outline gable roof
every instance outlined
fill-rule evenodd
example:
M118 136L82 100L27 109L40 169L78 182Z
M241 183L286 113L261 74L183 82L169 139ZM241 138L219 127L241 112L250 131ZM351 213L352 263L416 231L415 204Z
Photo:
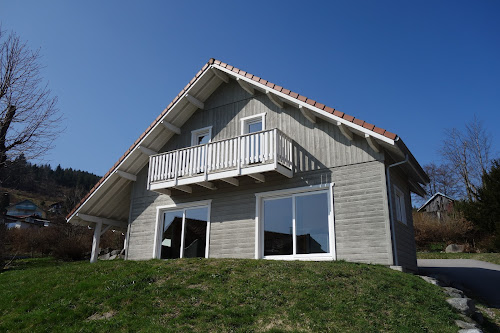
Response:
M346 126L351 132L371 138L396 156L404 157L408 155L411 168L411 172L416 180L413 187L417 192L424 193L418 183L424 184L429 181L428 177L401 139L393 133L299 94L220 61L211 58L201 69L112 167L74 208L67 216L68 221L78 217L78 213L87 205L97 204L98 200L111 192L116 193L110 208L105 209L102 204L97 207L89 207L85 214L103 216L107 219L126 222L130 211L118 208L118 202L130 202L130 181L120 179L120 171L135 175L147 164L149 158L145 158L141 151L141 147L158 151L174 134L161 133L164 128L161 123L166 122L180 128L198 108L195 104L189 102L193 99L203 102L224 82L231 78L241 81L245 84L271 95L281 101L296 107L301 107L321 118L341 126Z
M452 201L456 201L455 200L448 196L440 192L437 192L427 200L417 211L419 211L423 209L424 208L438 196L441 196L446 198Z

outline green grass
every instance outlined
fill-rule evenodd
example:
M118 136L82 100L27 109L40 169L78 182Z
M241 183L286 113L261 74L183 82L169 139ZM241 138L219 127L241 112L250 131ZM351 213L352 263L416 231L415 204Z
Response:
M472 259L484 261L500 265L500 253L451 253L429 252L430 253L424 252L418 252L417 255L418 259Z
M63 263L48 259L17 260L14 267L0 274L0 331L101 332L157 331L230 332L278 332L282 331L315 332L457 332L453 322L458 316L445 302L445 296L438 287L425 282L419 277L391 270L383 266L335 262L312 262L221 259L195 259L136 261L105 261L92 264L85 262Z

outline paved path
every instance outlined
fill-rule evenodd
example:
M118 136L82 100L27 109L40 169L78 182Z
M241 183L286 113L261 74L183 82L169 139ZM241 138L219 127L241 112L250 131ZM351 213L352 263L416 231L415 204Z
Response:
M500 265L496 265L491 263L469 259L418 259L419 273L423 275L441 274L447 277L453 282L458 283L471 291L471 296L483 299L491 306L496 308L500 308Z

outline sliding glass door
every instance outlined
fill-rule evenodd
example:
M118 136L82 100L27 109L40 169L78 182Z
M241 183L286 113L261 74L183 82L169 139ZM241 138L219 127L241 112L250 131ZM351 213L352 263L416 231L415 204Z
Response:
M163 224L161 238L161 244L160 259L166 259L202 257L207 257L208 222L209 220L209 209L207 205L202 207L192 207L183 209L163 211Z

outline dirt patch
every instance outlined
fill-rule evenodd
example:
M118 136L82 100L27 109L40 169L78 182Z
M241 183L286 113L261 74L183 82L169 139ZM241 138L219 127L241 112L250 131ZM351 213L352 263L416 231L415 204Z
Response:
M115 315L117 313L114 311L109 311L102 314L96 313L87 318L87 320L91 321L96 320L104 320L109 319Z

